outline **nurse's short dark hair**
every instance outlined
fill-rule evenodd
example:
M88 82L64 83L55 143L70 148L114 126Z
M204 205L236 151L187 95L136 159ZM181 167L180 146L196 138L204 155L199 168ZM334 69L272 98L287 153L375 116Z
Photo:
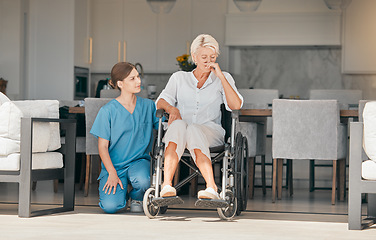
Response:
M116 64L115 64L112 69L111 72L111 80L109 81L110 85L114 88L119 89L117 83L119 81L121 81L128 77L129 75L135 67L134 65L128 62L120 62Z

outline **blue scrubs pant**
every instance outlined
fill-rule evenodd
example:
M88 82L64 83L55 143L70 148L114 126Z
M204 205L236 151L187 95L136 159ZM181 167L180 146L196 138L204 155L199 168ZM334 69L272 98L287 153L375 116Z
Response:
M120 179L122 182L124 189L120 189L122 188L118 184L114 195L112 190L110 194L106 194L103 190L108 178L108 175L107 175L100 179L99 186L99 206L107 213L115 213L120 210L126 207L126 203L128 198L127 193L127 188L130 183L133 189L129 193L129 198L135 200L142 201L145 192L150 186L150 160L141 159L131 164L125 173Z

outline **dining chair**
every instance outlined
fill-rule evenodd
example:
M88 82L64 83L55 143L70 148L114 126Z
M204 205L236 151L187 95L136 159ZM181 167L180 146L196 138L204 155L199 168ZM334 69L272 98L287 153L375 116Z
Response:
M86 169L84 189L84 196L88 196L91 171L92 155L99 155L98 146L98 139L91 134L90 135L90 131L97 115L101 107L113 99L107 98L85 98L85 111L86 133Z
M340 114L337 100L273 100L273 111L272 109L273 123L272 150L273 166L272 201L275 202L277 192L279 200L281 199L282 189L282 160L287 159L296 160L315 159L331 161L333 166L332 177L332 194L331 203L335 204L337 176L338 173L338 188L340 200L344 200L346 144L346 139L347 133L345 124L340 123ZM292 163L288 173L290 196L293 194L292 167Z
M358 102L362 99L362 90L342 89L312 89L309 93L309 99L312 100L338 100L340 109L348 109L352 107L357 107Z
M376 136L376 101L375 101L365 103L363 114L363 122L351 122L350 125L349 178L349 191L348 214L348 230L359 230L365 227L376 223ZM367 210L367 222L362 221L362 193L368 193ZM366 153L366 158L364 159L363 154L364 150Z
M253 147L255 144L252 140L252 134L256 131L250 127L255 127L248 122L240 122L239 126L241 131L243 135L247 136L248 140L250 164L249 165L250 180L249 187L249 198L253 198L255 183L255 165L261 165L261 184L263 195L267 194L266 193L266 165L273 165L270 163L266 163L265 158L267 152L271 152L271 149L265 149L270 145L266 145L267 139L271 138L272 134L272 119L273 118L269 117L260 122L258 118L254 120L258 123L256 132L257 134L255 151L252 151ZM266 109L271 108L272 102L274 99L278 99L279 94L278 90L274 89L238 89L239 93L243 96L244 101L242 109ZM256 156L260 156L261 160L260 162L256 162Z
M100 98L115 98L119 96L120 94L120 90L116 89L104 89L100 90Z
M310 96L309 99L314 100L338 100L340 109L345 110L353 108L358 108L358 104L362 97L362 90L342 89L314 89L309 92ZM326 187L315 187L315 172L317 167L330 168L332 167L332 165L323 163L317 163L316 159L312 159L310 162L310 174L309 183L311 192L320 189L331 189ZM349 117L348 123L354 120Z

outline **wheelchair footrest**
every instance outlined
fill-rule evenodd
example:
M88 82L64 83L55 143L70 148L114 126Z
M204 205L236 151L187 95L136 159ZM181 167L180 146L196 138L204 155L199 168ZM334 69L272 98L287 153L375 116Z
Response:
M197 207L210 208L224 208L228 207L228 203L226 201L219 199L220 200L208 199L199 199L195 202L195 206Z
M172 197L162 197L154 198L152 201L153 204L159 207L167 206L172 205L179 204L183 204L184 202L180 197L176 196Z

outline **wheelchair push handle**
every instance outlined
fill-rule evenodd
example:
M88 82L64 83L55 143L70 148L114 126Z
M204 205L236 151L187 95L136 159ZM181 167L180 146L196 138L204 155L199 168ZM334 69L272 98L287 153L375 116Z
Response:
M158 118L162 118L165 111L163 110L165 109L157 109L156 113L156 117Z

